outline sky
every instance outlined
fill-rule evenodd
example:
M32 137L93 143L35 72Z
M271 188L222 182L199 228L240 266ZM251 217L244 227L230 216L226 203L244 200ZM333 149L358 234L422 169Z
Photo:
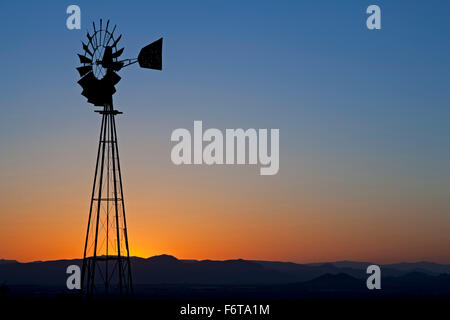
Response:
M131 66L121 71L114 103L124 114L117 117L117 125L131 254L144 257L165 253L187 259L258 259L303 262L354 260L382 263L426 260L450 264L450 44L449 1L322 1L38 1L1 1L0 6L0 27L2 74L0 81L0 258L27 261L82 257L101 118L80 94L77 56L93 20L110 19L123 35L124 57L135 58L142 47L163 36L163 72ZM172 130L179 128L193 129L193 120L202 120L204 128L278 128L280 132L280 170L276 176L260 176L259 166L241 165L219 166L193 165L175 166L170 159ZM381 7L382 30L367 30L365 9L373 3ZM66 8L73 3L81 6L81 30L66 29Z

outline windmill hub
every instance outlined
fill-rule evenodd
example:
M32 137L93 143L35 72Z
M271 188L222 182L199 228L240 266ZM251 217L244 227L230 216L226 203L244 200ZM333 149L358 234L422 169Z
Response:
M101 63L95 62L95 65L93 67L93 72L95 77L99 80L101 80L105 75L107 70L103 67Z

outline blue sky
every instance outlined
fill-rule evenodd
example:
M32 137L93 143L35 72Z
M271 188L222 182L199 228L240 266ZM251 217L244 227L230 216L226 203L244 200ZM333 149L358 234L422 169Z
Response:
M80 88L73 84L77 79L75 68L78 62L74 53L81 50L80 44L93 20L109 17L124 35L125 56L135 57L141 47L161 36L165 38L164 72L159 74L133 66L121 73L125 80L120 83L115 99L126 108L147 115L167 112L170 117L177 113L184 120L186 115L207 120L211 118L228 126L285 126L289 130L307 126L313 131L326 125L331 129L347 125L354 140L369 132L386 141L385 131L407 131L409 136L398 143L414 144L423 139L431 143L450 133L445 121L449 119L448 107L450 70L447 14L450 5L446 1L436 2L410 1L378 2L382 9L382 31L368 31L365 26L365 10L369 1L347 1L343 4L332 1L288 1L279 3L267 1L231 2L192 1L170 2L143 1L127 2L95 1L77 2L82 10L82 31L70 31L65 28L65 9L69 3L59 1L32 3L18 1L1 4L1 35L4 44L0 54L3 64L2 97L2 106L10 111L6 114L19 114L25 122L35 112L44 117L59 117L57 109L83 107L84 98L79 95ZM7 122L8 129L14 130L14 122ZM34 105L30 115L31 99Z

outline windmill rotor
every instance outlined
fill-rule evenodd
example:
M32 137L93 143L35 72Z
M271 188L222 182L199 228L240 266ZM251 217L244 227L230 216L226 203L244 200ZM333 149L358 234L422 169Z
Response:
M112 104L112 95L116 92L115 85L120 81L121 77L117 74L122 68L138 62L140 67L157 70L162 70L162 38L161 38L141 49L137 58L119 60L124 51L124 47L117 48L123 35L115 36L116 25L110 30L110 22L108 19L105 27L101 18L97 27L94 21L92 27L92 33L87 32L87 42L82 42L83 54L78 54L81 65L76 68L81 78L77 83L83 88L82 95L84 96L95 106L103 106Z

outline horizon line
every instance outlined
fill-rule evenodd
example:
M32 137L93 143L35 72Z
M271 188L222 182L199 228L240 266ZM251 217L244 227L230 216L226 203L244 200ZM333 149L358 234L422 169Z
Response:
M182 258L177 258L176 256L168 254L159 254L151 256L147 257L135 256L130 256L130 258L134 258L147 259L164 256L172 257L180 261L196 261L200 262L205 261L218 261L222 262L229 261L235 261L240 260L252 262L272 262L289 263L301 265L325 264L329 264L346 262L366 264L390 265L395 264L407 264L428 263L432 263L442 265L450 265L450 263L444 263L432 261L424 260L419 260L409 261L401 260L400 262L376 263L367 261L349 260L347 259L332 261L301 262L303 263L298 262L278 260L252 259L239 258L223 259L204 259ZM39 260L21 261L14 259L0 258L0 261L14 261L18 263L27 263L50 262L58 261L79 260L84 260L81 256L80 258L66 258L43 260Z

